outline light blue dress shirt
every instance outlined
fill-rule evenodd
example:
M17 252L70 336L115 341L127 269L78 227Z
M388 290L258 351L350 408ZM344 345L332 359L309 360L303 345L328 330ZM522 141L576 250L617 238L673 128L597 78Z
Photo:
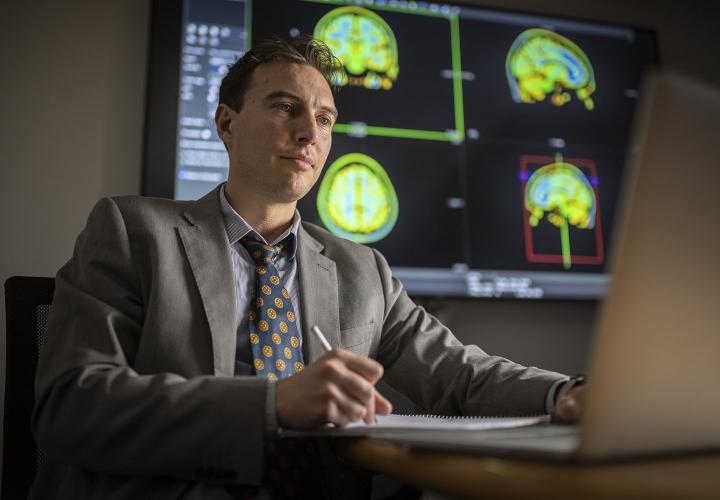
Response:
M237 334L235 375L253 375L253 356L249 338L248 312L250 307L251 295L255 285L255 262L240 240L248 235L266 244L275 245L288 237L288 251L281 255L275 262L282 285L289 292L292 305L297 319L296 323L300 340L302 346L301 312L299 307L297 273L297 235L301 219L296 209L291 226L273 241L267 241L241 216L232 207L225 196L225 185L220 190L221 211L228 236L234 278ZM275 381L269 381L266 405L266 431L271 434L277 431L277 419L275 401Z

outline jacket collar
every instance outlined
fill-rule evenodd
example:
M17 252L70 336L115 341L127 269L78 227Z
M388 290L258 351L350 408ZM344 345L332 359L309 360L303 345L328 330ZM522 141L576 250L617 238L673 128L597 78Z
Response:
M208 322L212 339L213 365L214 374L218 376L234 376L236 341L237 334L235 324L236 320L234 282L228 237L220 210L218 189L215 189L196 202L191 204L183 215L191 225L177 228L198 288Z
M298 278L303 341L303 353L306 363L313 362L323 355L325 351L321 342L312 331L312 326L317 325L332 346L337 348L340 344L340 329L338 299L338 285L335 262L323 254L324 246L307 231L303 223L298 233Z

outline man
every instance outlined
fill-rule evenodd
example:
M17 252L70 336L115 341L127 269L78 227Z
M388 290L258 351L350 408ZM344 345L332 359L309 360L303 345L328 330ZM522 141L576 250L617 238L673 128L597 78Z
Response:
M259 44L230 69L222 84L216 118L217 130L230 155L228 182L194 203L126 196L99 201L78 240L72 259L58 272L53 309L38 368L34 433L47 458L32 492L38 498L178 498L202 490L208 482L223 485L262 483L264 450L279 426L306 429L330 423L340 425L392 411L390 403L373 388L381 377L428 413L499 415L535 414L553 410L554 399L567 377L489 356L475 346L462 346L444 326L409 299L379 252L335 237L317 226L300 222L295 203L316 183L330 150L332 126L338 116L329 82L339 65L323 44L303 36L290 42L272 40ZM557 414L569 420L578 417L582 393L576 388L561 399ZM310 329L317 324L334 346L327 354Z

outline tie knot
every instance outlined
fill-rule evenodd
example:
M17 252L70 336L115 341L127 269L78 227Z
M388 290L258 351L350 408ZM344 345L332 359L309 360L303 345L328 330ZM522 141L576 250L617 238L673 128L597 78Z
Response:
M265 243L249 238L243 238L242 243L248 251L256 264L258 265L273 264L275 260L283 250L285 242L285 240L277 245L266 245Z

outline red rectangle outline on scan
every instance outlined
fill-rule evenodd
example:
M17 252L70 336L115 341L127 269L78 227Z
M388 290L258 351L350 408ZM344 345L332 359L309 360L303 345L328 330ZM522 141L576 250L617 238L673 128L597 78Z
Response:
M533 243L532 228L529 223L529 212L525 206L525 190L529 173L528 165L539 163L543 165L555 162L555 158L544 156L522 155L520 159L521 185L521 200L523 208L523 215L526 257L529 262L542 263L563 263L563 258L561 254L540 254L534 252ZM571 264L580 264L599 265L604 262L604 249L601 225L601 216L599 191L597 186L593 186L596 202L595 240L596 244L596 255L571 255ZM597 178L597 171L594 161L588 159L564 158L563 160L579 167L589 169L592 178Z

